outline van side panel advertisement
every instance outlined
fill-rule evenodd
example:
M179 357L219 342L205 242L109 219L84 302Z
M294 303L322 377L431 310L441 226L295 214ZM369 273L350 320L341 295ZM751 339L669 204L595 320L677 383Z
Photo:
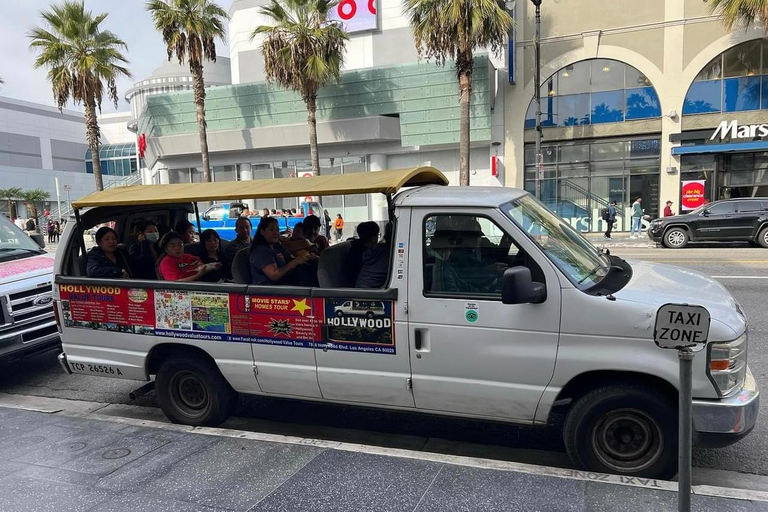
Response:
M290 347L388 354L395 354L394 323L392 301L373 301L349 299L326 299L307 297L281 297L177 290L133 288L113 286L59 285L64 324L69 327L187 339L264 344Z

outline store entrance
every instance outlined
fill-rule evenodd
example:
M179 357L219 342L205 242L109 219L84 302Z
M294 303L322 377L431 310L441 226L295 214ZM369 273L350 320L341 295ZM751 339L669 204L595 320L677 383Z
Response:
M768 197L768 152L756 152L751 153L692 155L682 155L681 160L681 188L684 181L699 180L705 182L705 197L708 202L723 199L728 199L758 197Z

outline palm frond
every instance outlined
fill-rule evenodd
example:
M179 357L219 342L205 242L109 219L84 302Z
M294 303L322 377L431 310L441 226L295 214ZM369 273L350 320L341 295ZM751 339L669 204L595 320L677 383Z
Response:
M735 27L744 28L748 28L753 25L758 25L768 29L768 3L764 0L708 0L709 6L712 13L717 14L722 20L727 29L731 30Z

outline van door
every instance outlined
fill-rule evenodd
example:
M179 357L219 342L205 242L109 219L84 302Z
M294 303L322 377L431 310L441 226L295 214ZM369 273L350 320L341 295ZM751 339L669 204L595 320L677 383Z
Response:
M399 214L391 255L391 281L388 288L372 290L362 289L319 289L314 291L315 297L321 297L324 305L323 343L315 350L318 379L323 398L330 400L405 407L415 407L410 387L411 370L407 320L404 308L406 296L405 265L408 249L408 222L410 214L406 211Z
M413 390L416 408L527 422L532 422L540 398L554 371L559 335L561 294L558 276L549 262L528 238L496 209L416 209L412 210L411 251L408 269L408 300ZM500 277L505 267L524 265L531 269L533 280L547 285L547 300L540 304L504 305L501 301Z

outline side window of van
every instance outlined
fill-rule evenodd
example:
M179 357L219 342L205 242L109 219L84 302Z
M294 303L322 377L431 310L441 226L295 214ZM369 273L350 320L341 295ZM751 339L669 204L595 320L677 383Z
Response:
M543 276L539 267L518 247L507 233L493 221L481 216L441 214L427 217L425 221L423 246L424 262L424 295L492 296L500 299L502 275L507 268L523 265L532 269L532 275L538 275L543 283Z

